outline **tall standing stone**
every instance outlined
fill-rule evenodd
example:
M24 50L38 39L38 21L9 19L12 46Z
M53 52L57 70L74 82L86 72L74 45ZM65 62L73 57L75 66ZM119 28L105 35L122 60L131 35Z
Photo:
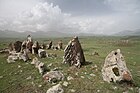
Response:
M74 65L79 68L81 67L81 65L85 63L85 59L84 55L83 50L80 43L78 39L78 37L74 37L68 44L65 48L64 50L64 54L63 61L65 63L69 63L70 67L72 65Z

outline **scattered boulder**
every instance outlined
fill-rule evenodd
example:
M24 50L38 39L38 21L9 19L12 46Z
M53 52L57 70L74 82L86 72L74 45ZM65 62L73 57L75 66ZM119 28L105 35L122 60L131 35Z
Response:
M48 89L46 93L64 93L64 89L63 91L62 86L61 84L56 84L58 85L52 86L52 87Z
M28 49L24 49L22 54L20 51L19 55L19 59L21 59L25 62L28 62L26 61L30 60L27 50Z
M43 49L39 49L38 52L38 56L41 58L45 58L46 56L46 51Z
M18 56L14 55L9 55L7 59L8 64L9 63L12 63L16 61L17 59L18 61Z
M0 49L0 54L7 53L8 54L9 53L9 49L5 48L6 49Z
M36 56L35 59L34 57L31 63L32 64L34 64L37 69L38 69L40 74L43 75L45 71L45 67L44 63L40 62Z
M58 71L49 71L51 72L47 72L47 73L43 75L44 80L50 82L54 82L55 83L56 82L64 79L64 74L63 76L62 72Z
M85 59L83 51L80 43L78 39L78 37L74 37L68 44L65 48L64 50L64 54L63 61L65 63L69 63L70 66L74 65L79 68L81 67L81 65L85 63Z
M103 80L109 82L120 82L124 81L128 82L132 82L132 76L126 65L123 55L121 53L120 49L116 49L118 50L115 50L108 54L108 55L105 60L104 67L103 65L102 72Z

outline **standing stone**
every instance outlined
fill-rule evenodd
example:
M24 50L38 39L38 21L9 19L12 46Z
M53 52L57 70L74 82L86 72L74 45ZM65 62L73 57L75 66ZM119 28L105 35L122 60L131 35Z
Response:
M109 82L120 82L124 81L127 82L131 82L132 80L132 76L126 65L124 58L121 53L120 49L116 49L118 50L113 51L109 54L108 55L105 60L104 67L103 65L102 72L103 80Z
M63 43L61 39L58 43L58 49L63 49Z
M48 48L46 49L51 49L52 47L52 41L49 41Z
M31 35L28 35L27 38L26 43L26 47L30 52L31 54L32 52L33 41Z
M38 51L40 47L38 42L36 41L35 41L32 47L32 54L38 54Z
M13 51L20 52L22 44L22 42L21 41L17 41L13 43L10 43L8 47L9 49L9 51Z
M80 43L78 39L78 37L74 37L68 44L65 48L64 50L64 54L63 61L65 63L69 63L70 67L72 65L74 65L79 68L81 67L81 65L85 63L85 59L83 51Z

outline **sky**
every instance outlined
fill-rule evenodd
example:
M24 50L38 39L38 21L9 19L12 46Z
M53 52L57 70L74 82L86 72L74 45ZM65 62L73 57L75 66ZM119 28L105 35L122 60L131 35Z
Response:
M85 33L100 34L104 34L108 35L122 31L127 30L131 30L140 29L139 25L140 23L140 0L0 0L0 31L5 31L5 30L22 32L27 31L34 31L32 32L41 31L56 31L66 33Z

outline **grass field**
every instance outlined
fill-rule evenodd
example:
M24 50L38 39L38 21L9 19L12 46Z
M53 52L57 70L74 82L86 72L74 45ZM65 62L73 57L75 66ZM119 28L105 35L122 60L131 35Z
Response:
M58 56L55 58L47 58L39 59L47 65L51 63L54 64L48 69L52 69L58 66L65 76L65 77L64 81L59 82L62 83L65 81L69 82L69 84L67 87L63 86L65 93L72 93L71 89L75 90L75 93L122 93L127 91L127 93L138 93L138 87L140 87L140 37L79 37L85 56L87 62L91 62L91 64L88 64L83 66L79 69L74 68L62 63L63 59L62 60L63 55L63 51L57 50L47 50L48 53L56 53ZM6 60L8 55L6 54L0 54L0 93L46 93L47 89L54 85L54 84L44 82L41 75L39 74L37 69L28 62L18 61L14 63L8 64ZM120 48L125 59L128 69L131 71L136 87L130 87L113 83L108 83L103 81L101 73L101 70L104 63L105 58L112 50ZM55 43L62 39L65 46L68 43L71 38L70 37L68 38L45 38L35 39L33 40L37 40L41 43L45 42L46 44L50 40L51 40ZM16 39L6 38L1 38L0 41L0 49L8 46L9 42L13 42L17 40ZM71 76L75 79L68 81L66 80L67 76ZM91 54L95 52L95 51L99 53L99 56L95 56ZM129 40L127 44L124 40ZM32 79L27 79L30 75ZM90 74L94 74L96 76L91 76ZM23 39L18 39L21 40L25 40ZM21 66L20 68L18 67Z

